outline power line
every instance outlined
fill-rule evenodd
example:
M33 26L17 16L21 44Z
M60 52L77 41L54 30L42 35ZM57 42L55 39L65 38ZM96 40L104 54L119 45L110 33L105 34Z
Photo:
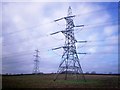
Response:
M67 17L64 17L59 19L53 20L51 21L46 23L37 25L30 27L18 30L14 32L7 33L4 35L2 36L8 35L15 34L15 33L24 31L30 29L43 26L44 25L49 24L55 22L56 22L65 18ZM108 9L103 9L95 11L94 12L103 11L103 10L112 9L117 9L115 8L106 8ZM81 16L81 15L81 14L77 14L77 15L70 16L70 17L74 17ZM90 13L94 14L93 13L93 12L88 12L88 13L86 13L82 14L83 15L86 15L84 14L89 15L87 14Z
M111 52L113 53L107 52L97 52L93 53L90 54L98 54L100 55L101 54L120 54L120 53L116 52Z
M93 53L89 52L88 53L84 53L82 54L89 55L98 54L99 55L104 54L102 55L107 54L116 54L116 55L120 54L120 53L116 52L97 52ZM34 53L24 53L26 54L21 55L23 54L14 55L2 57L2 59L8 59L6 58L10 59L10 57L12 57L16 58L16 57L13 57L16 56L25 56L33 54ZM18 58L20 58L20 59L25 57L17 57ZM61 56L57 54L57 53L53 53L55 54L59 56ZM83 53L79 53L77 54L81 54Z
M80 40L76 42L79 43L89 43L98 42L102 42L112 40L119 40L117 39L112 39L108 38L110 39L98 40ZM105 45L101 44L101 45L97 43L97 45L96 44L90 45L84 44L86 45L80 46L80 48L85 46L106 46L109 45L107 46L112 45L120 45L118 44L106 44L108 45L103 44ZM23 50L25 51L20 51L19 53L23 53L29 51L33 51L31 50ZM13 52L12 55L15 54L17 54L19 52ZM109 36L108 35L108 37L109 37ZM107 37L106 36L106 38L107 38ZM9 54L8 53L8 55L9 55Z
M82 26L84 27L85 30L87 28L91 28L95 27L96 25L94 24L90 24ZM110 21L107 23L108 22L98 23L97 24L98 27L100 24L103 25L105 24L103 23L110 24L112 22L116 23L118 21L111 21L110 23ZM46 35L41 36L43 37L47 37L51 35L52 34L48 34ZM75 32L76 30L82 31L84 29L83 28L80 29L82 30L76 29L75 28ZM55 32L58 33L62 31L65 31L63 30ZM38 37L36 38L35 39L39 38L38 39L41 37ZM25 40L28 41L32 41L30 40ZM94 26L92 27L88 27L90 26ZM114 18L113 20L115 20ZM83 26L87 26L85 27ZM61 40L63 40L62 38ZM77 31L77 32L78 32L79 31ZM54 37L54 39L55 39L55 38ZM4 42L3 41L3 43L4 43Z
M2 59L11 57L16 56L23 56L31 54L33 54L33 51L32 53L33 50L22 50L24 51L17 52L13 52L9 54L4 55L3 54L1 58L4 58ZM46 50L47 52L52 51L52 49L48 49ZM55 52L53 53L57 55L59 55L55 53Z
M97 44L90 45L86 44L85 44L81 46L77 48L79 48L87 46L110 46L117 45L118 46L120 44L106 44L108 45L104 44L101 44L101 45L97 43ZM86 40L84 41L77 41L77 43L88 43L95 42L99 42L108 41L106 40L95 40L97 41L93 40L94 41L90 40L87 41L88 40ZM54 50L62 48L67 48L63 46L59 46L56 48L51 49ZM116 39L107 39L110 40L118 40Z
M76 16L89 15L91 12L91 14L95 14L95 12L99 12L102 11L102 12L106 10L112 10L117 9L118 11L118 7L112 7L114 8L109 8L103 9L105 8L97 10L89 12L88 12L81 14L77 14Z
M86 44L84 44L84 45L80 46L77 47L77 48L82 48L82 47L94 47L94 46L99 47L99 46L119 46L119 44L102 44L100 43L100 44L91 44L90 45L86 43L91 43L91 42L102 42L107 40L93 40L93 41L91 40L90 41L86 41L86 40L85 41L79 41L78 44L79 42L85 42ZM33 50L24 50L24 51L20 51L20 52L14 52L10 54L5 55L5 56L14 56L15 55L17 56L18 55L19 56L20 53L22 53L22 55L24 55L24 53L25 53L25 55L27 54L25 52L28 52L30 55L32 52L29 52ZM55 49L57 49L57 48L54 48L54 49L50 49L46 51L50 51L51 50L51 51ZM108 39L108 40L117 40L117 39ZM58 47L58 48L62 48L62 47ZM5 57L2 57L5 58ZM3 55L4 56L4 55Z
M85 25L88 26L84 28L91 28L99 26L100 26L113 25L117 24L116 25L118 24L119 21L120 23L120 21L116 20L117 21L111 21L99 23L93 24L89 24Z
M3 59L12 57L17 56L24 56L32 54L33 52L20 53L17 52L16 54L10 54L0 57Z
M110 10L114 9L118 9L118 7L115 7L111 8L101 9L89 12L81 14L80 12L80 14L72 15L68 17L67 18L71 18L78 17L84 15L89 15L89 13L94 14L96 13L94 12L98 12L106 10L108 10L112 9ZM64 17L54 20L55 22L59 21L63 19L64 19L67 17Z
M102 42L112 40L119 40L117 39L112 39L108 38L108 39L96 40L81 40L76 42L79 43L83 43L81 42L86 43L98 42ZM107 38L106 36L105 38ZM109 36L108 35L108 37L109 37Z
M100 23L94 24L90 24L84 25L86 29L87 28L92 28L96 26L103 26L101 25L105 26L103 25L108 25L112 23L113 22L113 24L116 23L118 24L119 21L117 19L116 21L109 21ZM8 33L9 35L14 33L18 33L16 31L12 33ZM48 33L47 35L43 35L43 37L48 36L50 35ZM92 27L87 27L89 26L94 26ZM78 30L80 29L76 29L74 30ZM23 30L18 31L21 32ZM4 34L3 37L5 36ZM59 32L59 31L58 30L58 32Z
M14 57L14 56L26 56L27 55L33 54L33 52L26 52L27 51L15 52L11 54L6 55L1 57L3 59L7 58ZM90 56L91 54L119 54L118 52L112 52L112 53L109 52L96 52L96 53L90 53L90 52L84 54L89 54ZM56 55L61 56L54 52L54 54L56 54ZM47 50L47 51L53 51L52 49L51 50ZM89 46L95 46L95 45L89 45ZM78 48L82 48L82 47L78 47ZM86 45L85 47L87 47ZM78 54L80 54L79 52ZM21 57L18 57L21 58ZM117 45L117 44L116 44ZM97 45L96 45L97 46ZM99 45L98 46L99 46ZM101 45L102 46L102 45ZM104 45L103 45L104 46ZM109 45L108 45L109 46ZM25 52L25 53L24 53Z
M14 32L7 33L4 35L2 36L13 34L27 30L34 28L41 27L44 25L49 24L54 22L52 21L50 22L49 22L42 24L37 25L30 27L18 30Z
M24 63L25 66L27 64L27 66L29 61L25 61L26 59L24 57L19 57L20 60L17 60L17 61L13 61L13 58L12 61L8 61L7 63L6 61L3 61L3 65L7 64L8 65L8 64L12 64L12 65L17 63ZM84 59L84 60L87 59L87 60L90 60L90 59L93 60L93 59L97 59L97 60L100 59L100 60L103 59L104 57L101 57L99 58L99 57L96 57L96 58L95 57L92 57L92 58L91 57L85 57L86 55L90 56L90 55L93 55L93 54L104 55L104 53L101 54L101 53L90 53L90 54L84 54L85 55L80 58L80 60L83 60ZM111 60L111 59L118 59L118 57L110 57L110 59L109 60ZM107 53L109 55L109 54L116 54L116 53L119 54L120 53L114 52L114 53ZM10 60L8 56L8 59ZM59 54L58 56L60 56ZM23 59L25 59L23 60ZM25 63L25 62L27 62ZM56 55L57 55L57 54ZM16 58L16 57L15 57ZM108 57L109 58L109 57ZM22 59L22 60L21 60ZM31 60L32 60L32 59ZM30 61L31 62L31 61ZM32 64L32 63L31 64Z
M109 44L105 45L101 44L102 45L96 44L98 45L88 45L84 46L86 45L82 46L80 46L76 48L88 47L100 47L101 45L101 47L105 46L109 47L107 46L114 46L115 47L119 45L117 44Z
M28 42L28 41L32 41L33 40L34 41L33 39L31 40L31 39L28 40L28 39L24 40L25 43L27 41ZM83 28L80 30L79 29L75 29L78 32L83 30ZM43 35L43 37L48 37L49 35ZM84 27L84 28L93 28L93 27ZM39 39L39 38L42 38L42 37L38 37L34 39ZM4 41L3 44L1 45L6 46L7 44L6 45L4 44ZM60 40L64 40L64 39L59 39L59 42ZM57 38L54 38L55 39L58 40ZM19 43L15 43L15 44L19 44ZM20 42L23 43L23 42ZM78 31L77 30L78 30ZM59 31L58 31L59 32ZM76 32L75 32L76 33ZM53 38L53 37L52 37ZM10 45L10 44L9 45Z
M24 57L16 57L12 58L12 59L8 57L9 58L5 58L5 61L2 61L3 65L6 64L19 63L24 63L25 65L25 62L29 62L33 63L32 58L30 62L30 60L26 60L31 58L27 58L27 59Z
M118 25L118 21L117 20L115 21L110 21L112 22L108 21L108 23L107 22L97 23L97 25L93 24L82 25L82 28L83 26L85 30L86 27L87 28L92 28L96 26L102 25L109 24L111 24L111 22L117 23ZM65 31L66 30L60 30L62 31L59 31L49 34L52 35ZM82 30L83 30L83 28L80 30L80 29L73 29L76 31L77 30L83 31ZM88 27L91 26L93 27ZM104 23L105 23L106 24L104 24Z
M52 50L54 54L58 55L56 56L62 56L60 55L57 53L56 53Z

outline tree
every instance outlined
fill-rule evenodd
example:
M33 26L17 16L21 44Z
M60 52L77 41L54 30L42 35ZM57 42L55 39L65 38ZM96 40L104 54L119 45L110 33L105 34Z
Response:
M96 72L94 71L92 71L91 74L96 74Z
M89 72L86 72L86 74L89 74Z

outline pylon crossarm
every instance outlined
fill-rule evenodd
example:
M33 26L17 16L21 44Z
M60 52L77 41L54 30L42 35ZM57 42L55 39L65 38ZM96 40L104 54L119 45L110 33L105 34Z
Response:
M49 34L52 35L53 35L58 33L62 31L58 31L53 33Z
M51 50L56 50L62 48L65 50L67 49L65 48L69 48L73 46L62 46L60 47L54 48Z
M75 15L71 15L71 16L64 17L64 19L67 19L75 17Z
M54 20L56 22L60 20L65 19L63 18L65 17Z
M84 27L86 25L77 25L74 27Z
M87 43L89 41L77 41L77 43Z
M79 54L88 54L86 53L76 53Z
M71 30L64 30L60 32L67 34L66 33L66 32L73 31L75 30L73 29Z
M52 35L62 32L63 34L67 34L67 32L77 30L75 29L67 30L69 28L66 28L66 30L64 30L59 31L49 34Z
M79 54L92 54L90 53L76 53Z
M64 47L62 46L60 47L54 48L51 50L56 50Z
M66 19L75 17L77 15L74 15L70 16L64 17L54 20L54 22L55 22L59 21L63 19Z
M63 30L59 31L49 34L52 35L62 32L63 33L71 31L75 31L73 30Z

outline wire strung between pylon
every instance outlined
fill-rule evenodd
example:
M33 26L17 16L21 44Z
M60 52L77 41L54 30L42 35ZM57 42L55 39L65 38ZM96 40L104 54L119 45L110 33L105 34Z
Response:
M64 17L54 20L41 24L30 27L25 28L18 30L17 31L8 33L2 36L4 36L14 34L18 32L20 32L31 29L32 28L40 27L47 24L53 23L60 20L64 19L66 17ZM97 12L102 11L109 9L117 9L117 7L113 7L115 8L110 8L102 9L98 10L85 13L81 14L77 14L70 17L78 17L84 15L88 15L89 13L93 14L93 12Z
M95 24L89 24L87 25L83 25L87 27L84 27L84 29L90 28L92 28L96 26ZM41 36L44 37L48 37L52 34L48 34L44 35L40 35L40 37L34 38L37 39L41 38ZM80 30L78 31L83 31L83 29L83 27L81 30L77 29L75 29L75 31ZM27 39L23 41L27 42L26 41L28 42L29 41L32 41ZM105 25L102 23L97 23L97 27L98 26L100 25L98 24L102 24ZM5 46L8 44L5 45L4 43L5 43L4 41L2 42L4 47ZM119 21L118 20L114 23L117 23L117 25ZM59 31L56 33L60 32L62 31ZM53 38L56 39L57 41L57 38ZM108 24L111 22L107 23ZM88 27L91 26L93 27ZM77 34L76 31L75 33ZM63 40L62 38L61 40ZM106 22L105 21L105 23L106 23ZM84 31L85 31L86 30L84 30ZM4 38L4 35L3 36ZM32 40L33 40L33 39L32 38Z

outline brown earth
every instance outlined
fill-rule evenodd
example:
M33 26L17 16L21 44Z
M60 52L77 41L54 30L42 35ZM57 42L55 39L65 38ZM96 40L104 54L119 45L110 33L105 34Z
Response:
M75 80L75 75L74 77L68 76L69 77L68 79L70 80L64 80L64 75L59 75L58 79L55 81L53 81L53 80L55 76L54 74L49 74L47 75L29 75L13 76L2 76L2 88L118 88L118 76L112 75L85 75L86 81L87 79L86 83L82 78L79 78L79 80Z

